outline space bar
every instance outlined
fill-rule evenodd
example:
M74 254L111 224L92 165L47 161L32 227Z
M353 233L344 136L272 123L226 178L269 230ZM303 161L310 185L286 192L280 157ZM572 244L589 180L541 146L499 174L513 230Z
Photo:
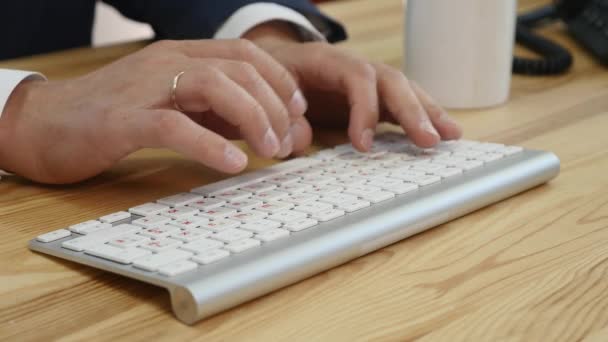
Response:
M208 196L213 193L244 186L251 183L256 182L275 175L293 171L314 165L321 161L311 158L296 158L291 160L282 162L274 165L270 167L258 170L221 181L196 188L192 189L191 192Z

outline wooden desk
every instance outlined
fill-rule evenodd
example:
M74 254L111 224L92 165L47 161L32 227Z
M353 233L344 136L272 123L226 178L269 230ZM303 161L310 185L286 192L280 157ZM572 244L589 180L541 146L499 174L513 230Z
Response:
M555 151L562 160L563 171L555 181L354 261L189 327L180 323L172 316L168 294L160 288L28 251L27 241L41 233L213 181L222 177L166 151L141 151L100 177L79 185L64 187L39 186L16 178L0 182L0 340L46 340L64 337L69 340L99 339L234 340L412 340L485 341L508 340L543 341L608 340L608 81L608 73L577 48L558 25L545 31L576 52L576 65L569 75L547 78L515 77L512 99L507 105L489 110L456 112L469 137ZM401 0L356 0L328 4L323 7L348 25L353 39L343 46L399 67L401 60ZM37 69L56 79L84 73L140 47L141 43L113 48L77 51L2 63L3 66ZM346 141L342 132L320 132L318 143L327 144ZM522 8L528 8L541 1L523 1ZM254 159L253 169L269 163Z

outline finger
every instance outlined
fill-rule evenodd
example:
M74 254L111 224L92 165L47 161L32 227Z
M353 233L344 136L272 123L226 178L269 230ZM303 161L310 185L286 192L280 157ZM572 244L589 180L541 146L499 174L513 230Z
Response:
M300 117L291 125L290 132L292 137L294 141L293 148L293 152L295 155L299 155L305 152L306 149L310 146L312 142L312 138L313 134L312 129L309 123L305 117Z
M431 147L435 145L440 141L440 137L433 125L424 107L416 95L409 82L405 76L401 72L382 64L377 64L376 67L378 71L378 86L380 98L386 108L396 119L412 140L413 142L422 147Z
M348 132L353 145L361 151L368 151L371 147L375 130L379 117L378 95L377 86L376 71L370 64L326 44L310 44L310 55L304 56L299 60L299 76L306 79L306 83L345 94L350 107L350 120Z
M272 127L267 114L262 105L248 92L222 72L216 68L208 66L200 67L190 69L183 74L177 87L175 100L185 112L204 112L211 109L230 124L237 127L246 141L260 156L268 158L275 156L279 151L280 147L278 138Z
M213 60L205 59L203 63L209 63L215 66L227 75L231 79L237 83L251 95L264 109L267 114L274 131L279 139L281 147L276 156L282 158L288 156L293 151L293 138L290 132L291 121L288 110L280 98L269 84L260 74L255 67L248 63L235 61L214 59Z
M229 173L236 173L241 171L247 166L247 155L237 147L221 136L197 124L181 112L170 110L139 110L127 114L130 123L127 133L131 142L139 148L149 147L154 148L162 147L171 149L185 156L217 170Z
M435 127L438 131L444 140L452 140L459 139L462 135L462 127L440 106L415 82L410 81L410 84L426 111Z
M210 40L202 41L198 40L182 41L179 42L179 49L188 56L194 58L217 58L228 59L246 62L252 64L279 96L288 110L291 116L303 116L307 109L307 103L294 77L283 65L276 61L273 57L250 41L242 39L236 40Z

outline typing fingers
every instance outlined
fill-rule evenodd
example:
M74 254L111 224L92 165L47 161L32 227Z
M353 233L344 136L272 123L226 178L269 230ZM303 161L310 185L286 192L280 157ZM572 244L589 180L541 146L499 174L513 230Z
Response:
M260 104L267 114L274 131L280 142L280 148L276 156L282 159L292 153L293 149L294 140L290 131L291 124L297 117L290 118L288 109L284 104L281 99L263 76L250 63L229 60L215 59L210 60L203 60L203 63L213 65L223 72L232 80L244 89Z
M182 113L176 111L159 109L157 110L137 110L124 114L128 124L123 126L124 135L135 148L169 148L189 158L197 161L207 166L226 173L236 173L243 170L247 164L247 156L243 151L221 136L199 125Z
M308 47L309 54L304 56L292 56L297 59L298 71L298 76L309 84L322 90L337 92L345 95L350 107L350 119L348 133L353 145L361 151L367 151L371 147L375 130L379 116L376 70L370 64L326 44L320 43L310 43Z
M291 73L281 64L276 61L273 57L250 41L241 39L236 40L186 41L179 42L179 48L183 53L192 58L219 58L245 62L252 65L269 84L279 96L288 110L291 116L297 117L305 114L307 107L307 103L296 81Z
M423 106L425 107L427 113L438 132L439 132L443 140L450 140L459 139L462 135L462 127L442 108L415 82L410 82L411 87Z
M242 136L259 156L270 158L274 156L280 151L280 142L269 118L268 111L247 90L233 80L221 69L207 65L187 70L182 76L176 90L175 100L185 112L204 112L210 110L216 113L229 124L238 128Z

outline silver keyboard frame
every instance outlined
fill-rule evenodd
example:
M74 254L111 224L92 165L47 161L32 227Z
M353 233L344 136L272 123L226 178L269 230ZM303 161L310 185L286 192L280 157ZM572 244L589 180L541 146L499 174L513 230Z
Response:
M178 319L187 324L192 324L202 319L314 275L486 206L546 182L557 176L560 169L560 161L553 153L525 149L524 151L439 182L319 225L313 228L292 234L289 238L275 241L235 255L220 261L174 277L168 277L112 262L107 260L62 248L60 244L76 235L49 243L40 243L34 239L29 242L30 249L125 276L165 288L169 291L174 312ZM239 180L241 176L221 182L223 186ZM261 172L272 172L273 166ZM129 223L131 219L117 223Z

